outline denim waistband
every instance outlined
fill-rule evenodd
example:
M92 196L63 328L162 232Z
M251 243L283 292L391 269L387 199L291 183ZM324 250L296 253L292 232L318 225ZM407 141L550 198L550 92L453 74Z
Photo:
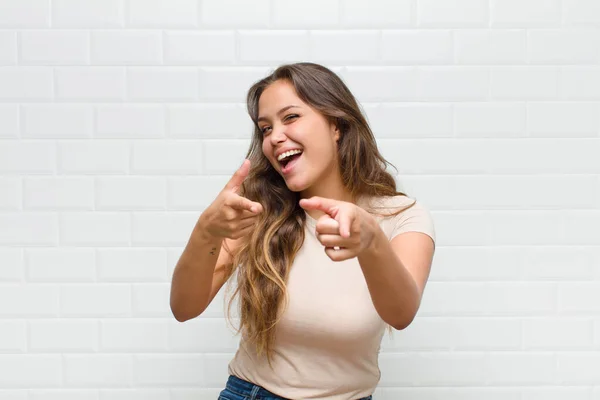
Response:
M285 398L277 395L259 386L241 379L233 375L230 375L227 381L226 386L227 389L233 392L243 396L248 396L252 400L262 397L266 396L284 400L289 400Z
M276 399L287 400L291 400L275 394L267 390L262 387L247 381L241 379L231 374L228 379L226 384L226 388L231 391L242 396L249 396L249 400L254 400L263 397L271 397ZM368 396L358 400L371 400L373 396Z

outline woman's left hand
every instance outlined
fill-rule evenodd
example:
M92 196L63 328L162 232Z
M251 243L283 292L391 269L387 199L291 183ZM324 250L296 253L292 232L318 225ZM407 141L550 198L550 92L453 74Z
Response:
M373 216L363 209L355 204L321 197L315 196L308 199L300 199L300 206L306 210L320 210L326 214L317 220L316 231L316 237L325 247L326 254L334 261L341 261L357 257L362 251L370 246L375 236L378 225Z

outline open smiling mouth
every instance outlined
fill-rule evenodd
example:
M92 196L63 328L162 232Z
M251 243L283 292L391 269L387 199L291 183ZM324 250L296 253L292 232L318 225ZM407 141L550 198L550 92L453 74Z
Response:
M302 155L302 153L298 153L290 156L280 161L280 165L282 166L282 172L285 173L289 172L297 162L298 160Z

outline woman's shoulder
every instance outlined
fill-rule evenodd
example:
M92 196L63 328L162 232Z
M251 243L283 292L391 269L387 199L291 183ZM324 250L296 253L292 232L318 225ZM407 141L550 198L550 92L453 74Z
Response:
M390 240L395 236L403 232L414 231L425 233L429 235L435 242L435 230L433 217L427 205L419 201L415 198L405 195L396 195L373 198L369 201L368 210L378 221L380 225Z

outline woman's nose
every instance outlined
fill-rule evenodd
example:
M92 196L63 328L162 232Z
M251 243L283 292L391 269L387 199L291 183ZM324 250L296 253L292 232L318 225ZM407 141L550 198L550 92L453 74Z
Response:
M275 127L272 130L270 137L271 137L271 141L274 143L278 143L285 140L287 137L284 131L284 129Z

